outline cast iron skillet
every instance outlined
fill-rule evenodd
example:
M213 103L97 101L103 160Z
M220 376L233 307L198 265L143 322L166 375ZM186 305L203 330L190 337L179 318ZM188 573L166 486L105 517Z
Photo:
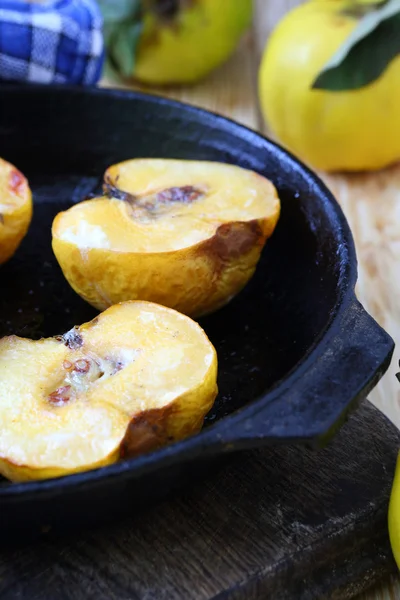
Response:
M99 189L104 169L114 162L135 157L170 157L224 161L248 167L270 178L277 187L282 201L282 216L276 231L265 250L253 281L229 306L200 321L218 351L220 394L201 434L148 455L91 472L38 483L13 484L0 482L0 528L3 538L8 534L92 523L119 516L160 497L205 469L229 451L282 442L325 443L344 419L347 411L367 395L388 367L394 343L360 305L353 294L358 269L351 232L339 206L318 178L280 147L256 133L220 116L161 98L126 92L58 87L20 87L9 85L0 88L0 155L16 164L28 177L33 188L35 203L34 219L29 234L15 257L0 269L0 335L16 334L35 338L59 334L97 314L68 287L53 256L50 243L50 226L55 214Z

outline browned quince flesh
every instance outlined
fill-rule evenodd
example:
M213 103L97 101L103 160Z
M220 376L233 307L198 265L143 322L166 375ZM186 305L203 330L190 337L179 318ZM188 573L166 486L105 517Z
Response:
M0 158L0 264L3 264L13 256L27 232L32 216L32 197L30 188L26 179L12 164Z
M83 202L56 216L52 228L54 252L66 278L75 291L100 311L117 302L136 299L156 302L194 317L209 313L224 305L242 289L253 275L264 244L275 228L280 212L280 204L275 187L269 180L252 171L232 165L213 162L158 159L134 159L110 167L105 174L105 196Z
M217 361L215 349L200 326L189 318L173 310L149 302L128 302L113 306L90 322L71 330L63 336L35 341L14 336L0 339L0 473L11 480L20 481L55 477L111 464L120 458L138 455L198 432L217 395Z

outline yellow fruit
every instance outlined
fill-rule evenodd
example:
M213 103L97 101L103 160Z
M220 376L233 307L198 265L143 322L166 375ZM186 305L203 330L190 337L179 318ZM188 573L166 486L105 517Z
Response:
M259 94L261 107L265 118L272 132L283 144L313 167L326 171L349 170L370 170L382 168L400 159L400 115L398 98L400 94L400 56L394 59L379 78L369 85L356 90L335 92L312 89L312 83L323 68L357 25L358 19L344 10L354 6L354 2L338 0L315 0L301 5L287 14L274 31L265 50L259 72Z
M11 258L17 249L26 234L32 218L32 195L26 179L13 165L0 158L0 264L2 264Z
M136 159L115 165L108 169L105 176L109 193L120 198L99 198L83 202L56 216L52 228L54 253L68 282L81 297L100 310L123 300L147 300L168 306L191 316L199 316L213 311L227 303L244 287L253 274L266 240L272 233L279 217L280 203L274 186L268 180L254 172L234 166L212 162L151 159Z
M372 5L375 7L381 3L385 2L383 1L385 0L347 0L347 5L348 3L349 5L351 1L352 6L357 8L359 6L368 5ZM308 1L319 2L333 2L337 3L341 1L342 0L310 0Z
M151 303L133 302L114 306L88 323L73 329L62 337L34 341L13 336L0 339L0 474L14 481L50 478L95 468L113 463L120 458L138 455L198 432L217 395L217 359L215 350L202 329L194 321L172 310Z
M397 460L396 469L392 489L389 506L388 520L390 541L394 557L400 570L400 453Z
M202 78L228 58L235 48L241 36L251 22L252 10L252 0L187 0L175 3L177 8L169 14L161 14L162 2L158 0L160 6L144 12L143 28L135 57L134 78L148 84L190 83ZM146 4L157 4L152 2Z

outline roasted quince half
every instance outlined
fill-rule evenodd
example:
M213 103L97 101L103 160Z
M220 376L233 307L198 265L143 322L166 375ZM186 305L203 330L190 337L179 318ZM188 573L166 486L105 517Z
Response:
M280 212L280 203L274 185L264 177L252 171L237 166L213 162L153 159L134 159L110 167L105 174L105 196L82 202L56 216L52 229L54 253L68 282L81 297L100 310L125 300L147 300L167 306L193 317L198 317L216 310L231 300L247 283L255 271L264 244L275 228Z
M63 336L35 341L14 336L5 337L0 342L0 473L11 480L21 481L56 477L115 463L120 457L132 457L155 449L198 432L217 395L217 359L215 349L200 326L189 318L171 309L147 302L128 302L113 306L88 323L72 329Z
M27 232L32 218L32 197L30 188L26 179L21 172L8 162L0 158L0 264L3 264L13 256Z

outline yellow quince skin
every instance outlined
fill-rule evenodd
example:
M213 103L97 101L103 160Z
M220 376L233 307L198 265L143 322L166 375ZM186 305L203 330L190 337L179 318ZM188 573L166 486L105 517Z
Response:
M191 83L198 81L228 59L236 47L242 35L251 23L252 11L252 0L182 0L176 2L177 8L169 14L158 12L155 8L144 11L143 29L139 41L135 57L134 78L146 84L155 85ZM147 2L162 6L163 2Z
M133 159L111 166L105 174L105 190L109 195L80 203L57 215L52 228L54 253L68 282L81 297L99 310L125 300L146 300L168 306L194 318L212 312L225 305L243 289L254 273L266 240L272 235L280 215L280 202L274 185L258 173L233 165L214 162L165 159Z
M400 94L400 55L391 61L380 77L367 86L347 91L330 91L312 88L313 83L325 65L357 26L360 17L372 2L352 2L348 0L312 0L297 7L286 14L272 34L266 46L259 72L259 98L262 111L271 132L285 146L314 168L327 171L359 171L380 169L400 160L400 115L398 98Z
M15 253L28 230L32 217L32 194L27 180L24 176L15 166L0 158L0 265L9 260Z
M147 302L129 302L113 306L88 323L74 328L62 336L34 341L11 335L0 340L0 474L13 481L24 481L57 477L109 465L122 458L133 457L182 439L198 432L217 395L217 358L215 349L199 325L187 317L170 309Z

